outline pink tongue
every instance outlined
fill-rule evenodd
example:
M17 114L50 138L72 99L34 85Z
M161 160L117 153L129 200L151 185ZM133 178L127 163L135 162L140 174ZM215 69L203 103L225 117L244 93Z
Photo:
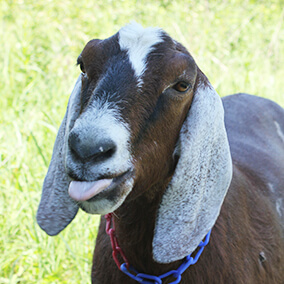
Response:
M112 183L113 179L103 179L98 181L90 182L86 182L72 181L69 186L69 190L68 191L71 198L77 201L85 201L93 197L106 188Z

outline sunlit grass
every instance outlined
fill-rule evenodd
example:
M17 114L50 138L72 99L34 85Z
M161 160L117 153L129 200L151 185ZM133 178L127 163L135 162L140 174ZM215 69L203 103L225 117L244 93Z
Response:
M47 1L1 0L0 5L0 61L2 65L0 80L0 146L0 283L90 283L90 270L93 250L98 223L98 217L90 216L81 212L66 230L56 237L49 237L40 230L35 220L35 216L41 192L41 186L49 162L56 133L64 114L68 98L79 72L75 65L77 57L86 42L93 38L104 38L113 34L123 25L134 19L145 26L160 26L176 39L188 47L200 67L208 77L221 96L241 91L258 95L272 99L284 106L284 1L204 1L136 1L132 0L118 1L109 0L103 1Z

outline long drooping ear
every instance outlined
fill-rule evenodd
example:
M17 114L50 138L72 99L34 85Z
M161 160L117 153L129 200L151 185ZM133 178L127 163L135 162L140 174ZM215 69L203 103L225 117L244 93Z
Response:
M153 254L154 260L160 263L169 263L181 259L190 254L195 250L204 237L214 225L219 214L221 207L232 177L232 165L231 158L227 136L224 124L224 112L221 100L218 95L210 84L206 79L201 81L196 89L191 107L183 124L180 134L177 150L180 157L172 179L167 188L162 198L157 214L156 222L153 241Z
M49 235L56 235L66 227L74 218L78 210L78 205L72 200L68 194L68 188L70 180L65 171L64 161L66 144L67 142L68 134L80 112L81 75L80 75L72 92L68 104L67 111L61 125L54 145L52 158L49 167L47 174L44 181L41 199L37 213L37 221L40 227Z

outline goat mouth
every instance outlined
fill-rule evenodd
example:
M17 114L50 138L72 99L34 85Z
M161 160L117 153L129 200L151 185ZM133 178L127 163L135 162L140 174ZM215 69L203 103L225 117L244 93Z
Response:
M68 191L70 197L74 200L80 202L85 202L83 201L91 202L100 197L102 198L104 194L102 193L107 192L108 192L115 188L119 187L119 185L125 181L130 175L131 171L129 170L117 176L110 178L104 178L94 181L71 181Z

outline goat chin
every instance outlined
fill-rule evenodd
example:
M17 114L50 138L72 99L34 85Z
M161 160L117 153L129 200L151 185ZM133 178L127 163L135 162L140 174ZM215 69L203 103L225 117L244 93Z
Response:
M131 172L128 172L115 179L101 180L94 182L89 182L93 188L90 189L92 196L86 200L80 200L78 203L79 207L88 213L93 214L99 214L103 215L114 211L123 203L127 196L131 192L133 185L133 178ZM103 184L101 188L99 188L95 195L92 195L97 189L97 183ZM82 198L88 197L89 193L88 191L87 194ZM69 191L69 195L73 198L70 194L70 187L72 186L70 183ZM81 189L80 185L77 190ZM104 189L103 187L106 186Z
M137 271L153 275L160 275L179 267L185 257L195 252L198 245L211 229L211 239L197 263L183 272L180 283L283 283L284 275L284 211L283 207L284 191L284 110L273 101L246 94L235 94L221 99L186 49L159 28L143 28L135 22L120 29L118 33L107 39L89 41L77 59L82 70L69 100L66 113L57 135L49 168L43 186L42 195L37 214L38 225L50 235L56 235L72 221L79 208L91 214L106 214L113 211L116 239L129 262ZM106 284L113 283L133 283L132 279L120 271L111 258L112 245L105 230L106 220L102 217L95 248L92 272L92 283Z

